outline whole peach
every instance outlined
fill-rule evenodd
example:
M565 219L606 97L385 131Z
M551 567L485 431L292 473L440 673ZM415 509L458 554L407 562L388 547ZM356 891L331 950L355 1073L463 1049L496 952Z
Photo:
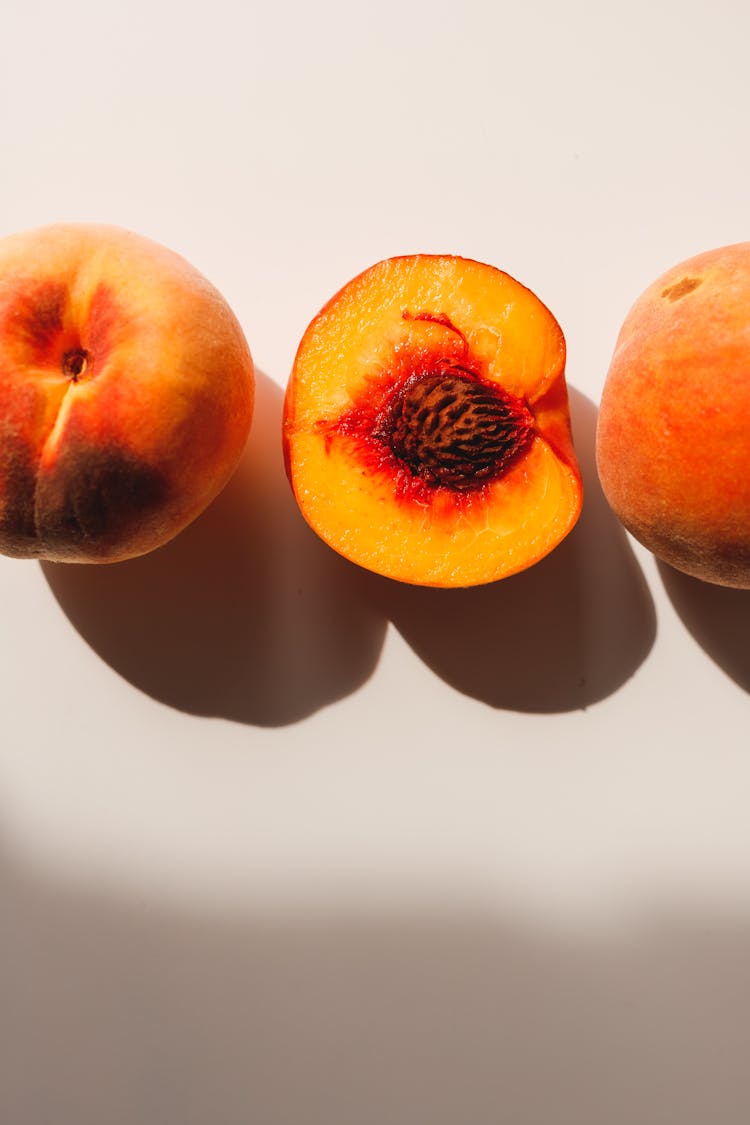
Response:
M597 433L597 463L601 482L609 503L627 529L659 558L696 578L728 586L750 588L750 241L705 252L671 269L650 286L635 303L621 329L602 396Z
M229 479L246 441L253 409L254 376L251 355L239 324L223 298L203 276L176 253L133 233L109 226L74 224L46 226L0 240L0 551L13 556L76 562L111 562L142 554L165 543L203 510Z

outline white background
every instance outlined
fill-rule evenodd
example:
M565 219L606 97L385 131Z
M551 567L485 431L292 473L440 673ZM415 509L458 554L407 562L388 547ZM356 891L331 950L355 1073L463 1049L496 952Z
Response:
M0 235L55 220L102 220L134 229L183 253L222 290L242 323L259 369L259 401L246 464L220 501L171 545L141 561L95 569L0 561L0 1117L5 1125L496 1125L746 1124L750 1114L746 1046L750 1032L750 594L706 586L663 569L620 529L599 492L592 455L596 409L616 334L630 304L664 269L704 249L749 238L748 9L739 0L553 4L337 3L14 3L4 5L0 46ZM574 430L587 487L583 520L562 546L532 571L485 589L445 592L399 587L349 566L316 540L299 517L283 477L279 440L281 396L299 338L316 310L349 278L381 258L414 251L460 253L501 267L535 290L567 334Z

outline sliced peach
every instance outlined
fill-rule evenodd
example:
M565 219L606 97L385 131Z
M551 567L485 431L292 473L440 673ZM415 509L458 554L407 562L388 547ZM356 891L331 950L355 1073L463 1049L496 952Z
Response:
M386 260L370 268L344 287L311 322L298 349L285 400L284 441L287 469L297 502L307 522L332 548L363 567L404 582L438 587L469 586L490 582L525 569L550 552L572 528L580 512L583 487L572 444L564 370L565 346L561 329L548 309L523 285L493 267L455 256L415 255Z

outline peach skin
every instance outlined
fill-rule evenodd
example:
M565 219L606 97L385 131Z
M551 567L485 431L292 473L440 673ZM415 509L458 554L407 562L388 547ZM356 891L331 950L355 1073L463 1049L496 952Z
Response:
M0 240L0 550L8 555L72 562L113 562L142 554L165 543L197 516L223 487L236 466L248 433L253 409L254 375L249 349L235 316L215 288L179 255L136 234L108 226L74 224L43 227Z
M707 251L678 265L656 280L637 300L622 326L602 395L597 434L597 466L606 497L624 526L661 560L699 579L722 585L750 589L750 242Z

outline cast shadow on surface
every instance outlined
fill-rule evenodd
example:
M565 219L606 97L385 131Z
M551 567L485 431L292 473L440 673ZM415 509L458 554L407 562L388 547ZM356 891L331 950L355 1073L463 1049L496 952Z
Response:
M0 976L4 988L0 1020L0 1118L9 1125L59 1121L67 1125L248 1125L435 1125L519 1123L526 1125L707 1125L745 1125L750 1118L750 1074L746 1061L750 1026L750 918L667 911L630 930L563 938L550 930L467 907L283 912L268 915L159 905L64 884L5 853L0 856Z
M42 564L45 577L64 612L89 645L119 674L152 697L187 713L217 716L263 727L291 724L357 689L372 674L381 650L386 625L361 594L362 574L321 543L302 520L285 476L281 447L282 390L258 371L255 417L245 456L229 485L203 515L165 547L138 559L108 566Z
M658 569L668 596L684 624L704 651L746 692L750 691L750 591L724 587L704 582L683 573L658 560Z
M556 713L583 708L612 694L636 671L652 647L656 633L656 615L649 589L625 533L603 497L595 465L596 408L581 392L569 391L575 442L584 481L584 506L578 524L560 546L531 569L492 585L463 590L435 590L404 586L375 579L369 583L373 604L390 620L425 663L454 688L493 707L525 712Z

